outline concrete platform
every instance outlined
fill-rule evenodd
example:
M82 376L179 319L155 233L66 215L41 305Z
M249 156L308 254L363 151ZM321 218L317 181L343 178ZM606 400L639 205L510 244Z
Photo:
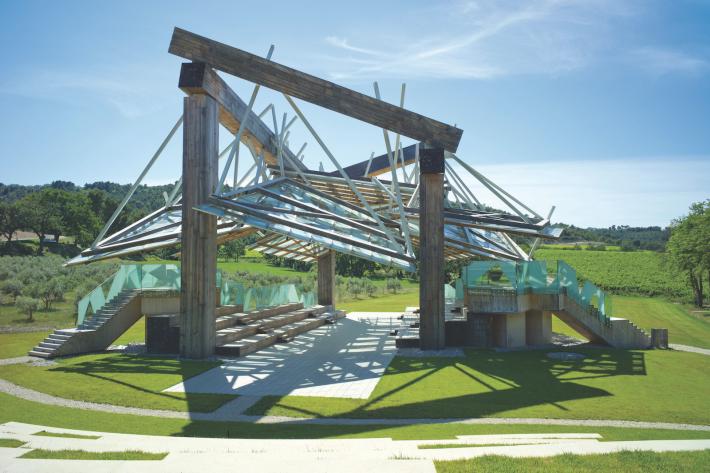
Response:
M389 336L390 330L399 324L398 313L352 313L334 325L327 325L298 336L290 343L278 344L250 355L236 359L224 359L222 365L167 389L168 392L218 393L247 396L288 395L357 398L368 398L396 352L394 338Z

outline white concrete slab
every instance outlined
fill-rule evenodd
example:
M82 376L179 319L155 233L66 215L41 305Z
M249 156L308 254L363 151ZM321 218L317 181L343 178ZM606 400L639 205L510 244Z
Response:
M82 431L9 422L0 426L0 435L28 442L23 448L0 449L0 471L24 472L29 471L73 472L77 471L149 473L160 471L172 471L201 473L208 469L211 473L240 471L279 472L287 471L312 473L336 471L340 473L370 471L382 472L435 473L433 461L469 458L490 454L518 457L543 457L566 453L581 454L610 453L624 450L671 451L690 451L710 448L710 440L671 440L600 442L600 436L595 434L558 434L462 435L456 440L420 440L394 441L388 438L354 439L216 439L209 438L149 436ZM137 450L169 453L162 461L95 461L35 460L16 458L33 448L83 450L99 452ZM41 430L99 436L97 440L32 436ZM459 444L456 448L418 449L421 444L450 443Z
M223 365L171 387L165 391L172 392L217 393L249 396L288 395L334 397L367 399L396 353L395 340L389 334L390 330L399 323L396 314L353 313L333 325L326 325L297 337L290 343L278 344L245 357L225 360Z

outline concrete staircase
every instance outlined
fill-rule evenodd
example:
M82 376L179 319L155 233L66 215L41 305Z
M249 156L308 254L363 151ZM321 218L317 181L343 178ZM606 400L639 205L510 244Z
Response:
M605 344L616 348L635 349L645 349L651 347L651 336L627 319L614 317L607 322L602 321L596 313L591 313L570 298L560 294L559 310L553 311L561 320L592 342Z
M324 306L314 306L305 310L301 303L283 305L246 313L237 313L218 317L216 321L217 329L217 341L216 354L226 356L243 356L268 347L276 343L283 343L291 341L294 337L328 323L334 323L346 314L342 311L330 311Z
M43 341L29 352L29 355L44 358L50 358L75 354L100 351L105 349L141 317L140 290L124 290L108 302L99 310L81 324L75 328L55 330Z

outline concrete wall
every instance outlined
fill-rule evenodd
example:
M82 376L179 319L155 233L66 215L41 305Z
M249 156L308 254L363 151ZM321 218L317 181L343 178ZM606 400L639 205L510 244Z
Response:
M506 348L513 348L524 347L526 344L526 320L525 313L514 313L512 314L506 314L506 326L507 332L506 337L507 341Z
M528 310L525 314L526 345L531 346L551 344L552 326L552 319L551 312L539 310Z

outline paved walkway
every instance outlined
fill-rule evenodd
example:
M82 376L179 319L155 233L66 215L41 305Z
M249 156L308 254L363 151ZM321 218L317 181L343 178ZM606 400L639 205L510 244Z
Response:
M22 448L0 448L0 470L10 472L43 471L75 473L78 462L62 460L35 460L18 458L29 449L80 450L100 452L136 450L155 453L168 453L161 461L81 461L81 469L94 472L127 472L136 473L162 471L203 472L208 464L210 472L257 471L264 473L290 471L301 471L312 473L336 471L340 473L370 471L384 472L435 473L433 461L469 458L491 454L519 457L543 457L566 453L583 454L610 453L624 450L675 451L703 450L710 448L710 440L635 441L629 442L600 442L601 438L598 434L576 434L564 433L460 436L452 440L395 441L389 438L371 439L313 439L293 440L271 439L217 439L186 437L166 437L119 434L61 429L35 425L10 422L0 426L0 436L27 442ZM98 439L84 439L38 436L32 434L42 431L98 436ZM424 444L457 444L455 448L419 449Z
M248 396L289 395L368 399L397 351L394 338L388 335L392 328L399 325L398 313L352 313L334 325L326 325L298 336L288 344L277 344L244 357L223 361L222 365L164 390L171 392L211 393L244 395Z
M710 356L710 349L706 349L698 347L691 346L678 344L669 344L669 348L675 350L696 353Z
M54 396L19 386L4 380L0 379L0 391L26 400L46 404L88 410L124 414L193 420L224 421L232 421L256 423L276 423L330 425L403 425L426 424L448 424L455 423L492 425L511 424L610 427L677 430L710 431L710 425L703 425L657 422L626 421L620 420L584 420L533 418L459 418L437 419L422 418L398 419L378 419L374 418L360 419L336 418L298 418L275 416L251 416L243 415L244 405L259 398L250 397L245 401L235 400L210 413L195 413L127 407L66 399Z

